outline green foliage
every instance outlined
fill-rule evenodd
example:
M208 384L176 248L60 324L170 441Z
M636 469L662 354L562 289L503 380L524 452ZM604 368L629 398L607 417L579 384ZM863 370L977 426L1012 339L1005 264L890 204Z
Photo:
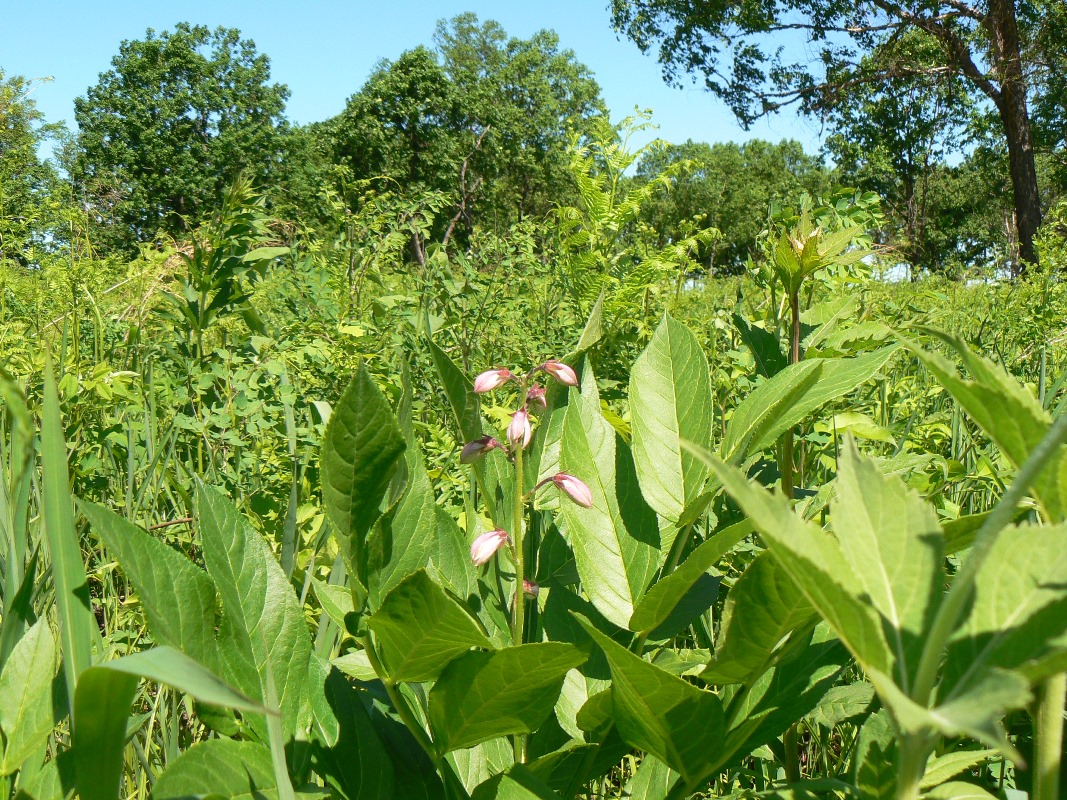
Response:
M124 253L135 251L137 243L151 241L158 232L179 236L211 213L238 175L245 171L253 181L269 183L279 176L284 128L281 118L288 92L284 86L270 83L269 60L236 30L182 24L160 34L150 29L143 40L123 41L110 69L74 106L79 131L68 167L76 186L102 223L97 235L109 245Z

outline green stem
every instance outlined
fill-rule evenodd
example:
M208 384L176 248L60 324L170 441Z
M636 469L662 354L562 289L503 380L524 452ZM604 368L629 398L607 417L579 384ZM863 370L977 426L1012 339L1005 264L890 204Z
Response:
M791 428L783 435L781 447L780 460L781 487L784 495L789 498L793 499L795 486L794 471L794 432ZM800 339L801 327L798 289L790 292L791 332L791 343L789 363L794 365L800 361Z
M785 753L785 767L786 778L789 783L798 783L801 779L799 739L799 729L797 723L793 723L787 730L783 737L783 742Z
M512 608L512 639L515 646L523 645L526 597L523 590L524 574L524 504L523 500L524 480L524 456L523 443L520 439L515 446L514 479L514 501L512 530L515 567L515 591ZM526 763L526 734L516 734L514 740L515 759L517 763ZM525 385L522 385L522 396L525 397Z
M924 774L931 744L929 737L921 736L900 739L900 755L898 760L897 781L895 800L919 800L921 792L921 781Z
M1067 673L1062 673L1046 680L1039 686L1035 721L1035 763L1033 800L1060 800L1060 776L1063 747L1065 694L1067 696Z

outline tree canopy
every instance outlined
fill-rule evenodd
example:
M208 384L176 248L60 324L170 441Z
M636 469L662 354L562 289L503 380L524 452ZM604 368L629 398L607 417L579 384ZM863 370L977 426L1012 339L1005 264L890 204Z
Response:
M956 77L996 109L1009 159L1021 262L1037 262L1032 240L1042 217L1028 101L1028 76L1037 29L1030 23L1061 4L1058 0L742 0L705 0L695 3L678 0L612 0L614 24L646 51L656 44L667 79L678 81L683 74L700 75L709 90L726 101L743 124L794 103L807 113L821 115L840 104L843 93L889 86L920 76ZM933 46L925 58L864 59L877 48L914 32L924 32ZM1043 28L1045 53L1067 43L1067 27Z
M135 242L150 239L159 231L174 234L187 230L187 220L194 220L216 206L241 172L263 184L279 170L285 129L283 115L288 89L270 82L270 61L236 30L179 24L172 32L156 33L150 29L143 40L123 41L109 71L75 103L75 117L79 129L70 165L71 176L100 220L105 237L117 246L131 247Z

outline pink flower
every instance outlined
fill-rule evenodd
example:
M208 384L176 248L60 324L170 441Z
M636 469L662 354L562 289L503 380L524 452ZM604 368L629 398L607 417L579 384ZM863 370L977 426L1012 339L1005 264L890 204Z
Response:
M483 393L491 391L503 385L514 377L512 373L507 369L500 368L486 371L478 375L474 380L473 389L474 393Z
M546 389L534 383L529 389L527 393L527 401L540 404L543 409L547 409Z
M510 536L500 528L478 536L471 545L471 561L477 566L485 564L505 542L510 542Z
M507 429L507 436L510 442L525 449L528 445L531 439L532 431L529 420L529 415L527 410L524 406L514 413Z
M575 503L585 508L591 508L593 504L592 494L590 488L583 482L579 479L569 474L560 472L556 474L551 480L560 489Z
M464 445L460 455L460 462L466 464L474 461L493 449L503 448L503 445L497 440L490 436L483 436Z
M574 370L569 366L555 359L551 359L542 364L542 369L560 383L568 386L577 387L579 384L577 376Z
M523 593L527 598L536 599L539 593L539 585L528 580L524 579L523 582Z

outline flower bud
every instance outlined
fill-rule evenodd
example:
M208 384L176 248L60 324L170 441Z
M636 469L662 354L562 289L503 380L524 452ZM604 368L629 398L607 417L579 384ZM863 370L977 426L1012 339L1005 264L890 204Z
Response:
M524 579L523 582L523 594L528 598L533 599L537 599L539 592L539 585L528 580Z
M532 403L539 404L542 409L547 409L546 389L534 383L529 389L527 393L527 399L528 403Z
M499 441L490 436L483 436L464 445L461 451L460 458L461 463L466 464L473 462L488 452L494 449L502 448L503 446Z
M501 529L497 529L482 534L475 539L471 546L471 559L475 566L480 566L489 561L499 548L506 542L510 541L509 535Z
M575 503L585 508L591 508L593 504L592 494L590 489L584 482L573 476L563 472L555 474L552 479L553 483L560 489Z
M494 369L483 372L476 377L473 384L473 391L476 393L483 393L491 391L503 385L514 377L512 373L507 369L502 368L500 369Z
M528 446L532 436L532 431L527 410L525 406L514 413L507 429L507 436L510 442L524 449Z
M542 369L560 383L568 386L577 387L579 384L577 376L574 370L569 366L555 359L551 359L542 364Z

